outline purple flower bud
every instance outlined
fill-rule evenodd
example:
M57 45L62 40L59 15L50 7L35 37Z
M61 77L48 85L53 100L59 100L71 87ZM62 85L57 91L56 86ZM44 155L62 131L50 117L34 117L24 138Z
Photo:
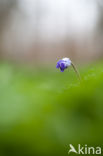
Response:
M57 62L56 68L60 68L60 71L63 72L65 72L63 71L71 65L71 60L68 58L64 58L60 60Z

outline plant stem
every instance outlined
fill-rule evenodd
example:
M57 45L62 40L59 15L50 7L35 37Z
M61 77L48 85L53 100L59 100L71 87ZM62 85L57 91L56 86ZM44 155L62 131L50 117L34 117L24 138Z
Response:
M73 61L71 64L79 80L80 81L81 81L81 77L76 67L73 63Z

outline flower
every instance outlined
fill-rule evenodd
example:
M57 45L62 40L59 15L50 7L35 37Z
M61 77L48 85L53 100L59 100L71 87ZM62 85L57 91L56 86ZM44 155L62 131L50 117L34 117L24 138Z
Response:
M57 62L56 68L58 68L59 69L60 67L60 71L63 72L64 72L64 70L70 66L72 62L71 61L69 58L64 58L60 60Z
M59 67L61 72L65 72L63 71L70 66L74 67L73 68L73 69L77 75L79 80L81 81L81 77L76 67L72 61L68 58L64 58L60 60L57 62L56 68L58 68L59 70Z

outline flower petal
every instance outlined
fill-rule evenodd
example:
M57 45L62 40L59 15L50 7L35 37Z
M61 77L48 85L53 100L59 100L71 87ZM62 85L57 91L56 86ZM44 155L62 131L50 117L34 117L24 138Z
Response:
M65 66L65 62L62 62L60 65L61 68L64 69L65 69L66 65Z
M60 68L60 71L63 72L64 72L64 69Z
M71 60L68 58L63 58L62 60L65 62L67 67L71 65Z
M60 68L60 66L57 62L56 68Z
M60 68L60 65L62 61L63 60L59 60L57 63L56 68Z

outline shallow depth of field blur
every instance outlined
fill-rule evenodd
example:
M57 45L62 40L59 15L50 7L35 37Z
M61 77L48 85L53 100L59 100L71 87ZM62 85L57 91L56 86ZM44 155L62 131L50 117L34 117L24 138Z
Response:
M101 0L0 0L0 156L68 156L69 144L72 144L77 149L78 144L95 147L100 146L103 150L103 1ZM69 57L76 65L80 73L82 80L80 82L72 68L66 69L62 74L56 67L57 61L64 57ZM69 155L76 155L72 153Z

